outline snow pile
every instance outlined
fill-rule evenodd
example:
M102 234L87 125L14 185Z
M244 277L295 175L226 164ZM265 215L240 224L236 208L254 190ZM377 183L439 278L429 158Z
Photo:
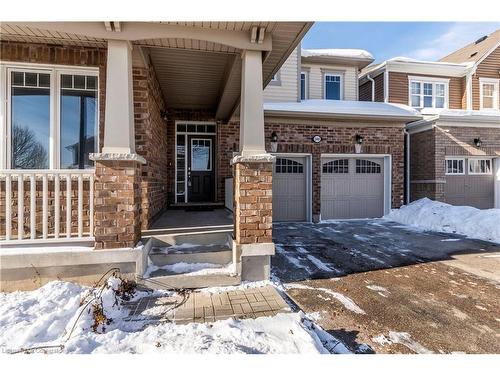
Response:
M341 58L364 59L369 59L373 60L374 59L373 55L369 52L365 50L359 49L301 49L301 57L334 57Z
M337 340L317 326L301 313L291 313L279 314L273 317L261 317L256 319L240 320L229 319L208 324L195 323L184 325L165 323L145 326L144 322L127 321L123 319L128 313L128 309L123 306L115 291L120 287L119 280L111 278L104 289L93 289L67 282L53 281L34 291L26 292L0 293L0 351L11 352L24 348L32 348L38 346L63 345L62 351L66 353L144 353L148 352L183 353L324 353L332 352L347 353L347 349ZM102 305L106 318L111 320L95 332L92 328L96 311L84 302L91 302L94 297L102 297ZM60 352L59 348L47 349L47 353ZM132 298L139 298L142 294L138 293ZM172 295L170 291L159 292Z
M181 262L169 265L158 266L154 264L149 259L147 271L143 274L145 278L150 277L154 273L160 270L165 271L169 274L188 274L192 276L196 275L201 276L201 275L218 274L231 274L235 272L235 268L232 262L226 265L217 264L213 263L189 263Z
M375 117L379 116L386 117L411 118L416 120L422 118L418 111L406 105L380 102L355 101L339 100L312 99L296 102L272 102L264 103L264 110L266 113L279 112L308 113L320 115L357 116Z
M473 238L496 242L500 243L500 209L493 209L481 210L476 208L465 206L454 206L444 203L431 200L427 198L423 198L400 208L391 211L388 215L384 216L385 219L417 227L424 230L431 230L440 232L461 234Z

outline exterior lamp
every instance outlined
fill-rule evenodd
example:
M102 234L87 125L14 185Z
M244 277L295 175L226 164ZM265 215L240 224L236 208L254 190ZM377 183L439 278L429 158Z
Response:
M361 135L357 134L355 137L355 152L357 153L361 153L361 151L363 140L364 139Z
M474 139L474 143L476 147L481 147L482 143L481 139L478 137Z
M168 112L163 110L163 111L160 112L160 115L163 120L166 121L168 120Z
M278 142L278 137L276 132L272 132L271 137L271 152L277 152Z

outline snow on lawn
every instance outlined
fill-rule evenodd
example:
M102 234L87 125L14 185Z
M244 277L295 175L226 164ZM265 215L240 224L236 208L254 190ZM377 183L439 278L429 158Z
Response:
M300 313L289 313L279 314L273 317L261 317L256 319L238 320L230 319L208 324L193 323L184 325L172 323L161 323L147 326L140 322L124 321L129 311L121 304L122 300L116 293L120 284L120 279L110 278L102 292L101 298L105 317L113 319L106 325L99 325L95 333L92 328L94 312L93 303L86 305L92 298L99 297L99 289L94 289L67 282L53 281L34 291L24 292L0 293L0 351L11 352L24 348L31 348L36 346L63 345L62 351L66 353L143 353L147 352L192 353L314 353L347 352L344 346ZM143 296L147 292L136 292L135 299ZM171 294L174 292L158 291L157 293ZM60 352L56 349L48 352Z
M496 242L500 243L500 209L487 209L483 210L466 206L455 206L444 203L431 200L427 198L423 198L400 208L391 211L388 215L384 216L385 219L417 227L424 230L431 230L440 232L461 234L473 238Z

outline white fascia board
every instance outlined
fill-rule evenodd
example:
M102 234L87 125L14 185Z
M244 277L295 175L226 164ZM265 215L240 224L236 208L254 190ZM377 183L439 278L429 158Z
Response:
M387 71L394 72L398 72L411 74L434 75L439 75L451 77L461 77L465 75L471 67L465 64L451 64L419 62L388 61L386 64L387 66Z
M433 129L436 125L435 124L438 118L438 116L434 116L434 117L421 120L410 123L406 125L406 130L408 134L413 134Z
M265 116L290 117L314 118L349 119L377 120L381 120L402 121L407 122L419 119L421 117L417 116L389 115L383 114L379 115L375 114L342 113L335 113L304 111L271 110L265 110Z
M370 75L371 78L374 78L381 74L385 71L386 67L386 63L385 62L383 63L374 69L366 71L361 75L359 77L359 84L364 84L367 80L368 82L367 75Z

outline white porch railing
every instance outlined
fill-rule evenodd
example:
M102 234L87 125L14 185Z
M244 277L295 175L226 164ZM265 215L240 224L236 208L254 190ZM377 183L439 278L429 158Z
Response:
M0 216L0 244L13 241L28 242L41 242L53 239L93 239L94 219L93 206L94 192L94 170L0 170L1 199L0 204L4 209Z

